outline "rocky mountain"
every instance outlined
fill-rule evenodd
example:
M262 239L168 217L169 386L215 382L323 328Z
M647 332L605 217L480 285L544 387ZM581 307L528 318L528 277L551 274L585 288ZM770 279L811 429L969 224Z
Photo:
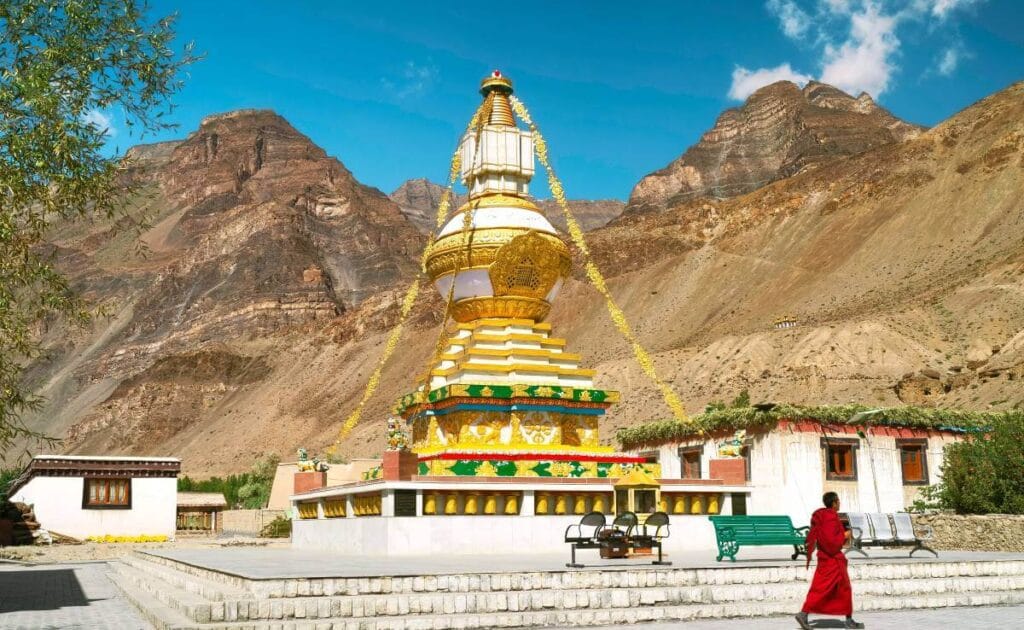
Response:
M270 371L270 357L246 349L253 344L267 349L278 335L306 327L319 328L374 299L379 300L412 274L424 239L382 192L358 183L347 169L273 112L245 110L206 118L185 141L133 148L129 173L145 191L133 200L130 219L149 223L141 235L113 224L74 224L56 229L52 240L77 286L107 311L91 331L50 331L48 359L32 365L28 376L52 402L41 420L50 434L70 435L69 448L98 452L159 448L193 427L188 439L200 439L209 427L202 422L204 410L243 388L259 388ZM263 442L257 425L238 425L237 444ZM141 240L146 249L143 256L132 246Z
M802 89L790 81L781 81L757 90L741 107L726 110L696 144L668 166L641 179L630 195L627 212L658 211L698 197L725 198L743 194L839 157L854 155L878 146L905 141L920 135L922 128L902 121L880 107L865 92L855 98L829 85L811 81Z
M407 180L389 196L397 204L408 219L424 234L428 233L435 227L436 213L444 188L424 178ZM584 231L596 229L607 224L621 214L625 206L620 200L569 200L570 209ZM560 230L566 232L566 223L561 210L552 199L537 201L538 205L552 223ZM453 203L453 211L465 203L467 196L456 193Z
M807 168L740 196L678 200L660 213L629 213L587 235L598 266L660 370L694 414L712 399L730 399L746 388L753 399L810 404L857 402L887 406L909 403L980 409L1024 406L1024 144L1024 84L1017 83L918 135L831 159L828 168ZM48 357L31 365L29 377L51 403L31 421L35 427L66 437L65 450L86 453L177 454L192 477L246 470L258 454L269 450L288 457L300 446L322 452L358 400L396 316L424 238L390 198L355 181L345 168L271 112L244 112L210 118L185 141L172 147L142 148L133 173L148 191L133 202L133 215L150 219L140 238L150 251L143 257L132 246L140 239L111 223L73 224L54 231L53 241L61 261L106 314L87 330L50 329L46 337ZM549 321L597 373L597 386L622 390L623 399L602 422L602 435L610 441L615 427L668 415L609 320L602 300L579 273L563 288ZM346 455L374 455L382 450L388 409L431 358L438 331L439 298L424 290L361 423L341 448Z

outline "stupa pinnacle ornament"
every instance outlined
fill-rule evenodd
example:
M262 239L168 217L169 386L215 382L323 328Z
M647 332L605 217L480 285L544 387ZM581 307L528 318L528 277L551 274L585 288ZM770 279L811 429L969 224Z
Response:
M444 225L426 255L426 267L429 278L443 297L452 296L452 317L459 322L498 317L543 321L562 284L569 274L571 262L569 249L550 222L528 197L529 183L534 174L533 138L531 132L516 127L509 99L513 91L511 80L495 71L481 82L481 93L484 97L481 126L467 132L460 142L461 180L469 192L469 200ZM471 234L464 234L467 223Z

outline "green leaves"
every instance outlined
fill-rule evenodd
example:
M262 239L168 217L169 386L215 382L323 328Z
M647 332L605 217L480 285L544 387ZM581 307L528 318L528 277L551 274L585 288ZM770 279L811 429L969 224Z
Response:
M850 419L859 413L873 410L865 405L805 406L782 404L765 410L754 407L722 408L709 406L705 413L691 418L689 422L680 422L674 419L658 421L619 430L616 437L623 448L629 450L660 445L689 438L701 432L728 431L774 427L782 419L798 421L806 420L829 424L865 426L897 426L929 429L948 428L967 430L980 430L992 426L995 421L1002 418L1016 418L1017 422L1024 424L1024 412L996 413L913 407L909 406L888 408L852 423Z
M181 86L179 70L196 59L188 48L179 57L171 49L173 19L147 20L144 7L134 0L6 0L0 4L0 252L0 451L6 459L14 442L27 437L43 438L24 424L23 415L42 405L21 380L23 365L40 353L37 331L42 325L62 320L79 324L90 321L91 309L71 288L66 277L57 269L52 248L45 247L46 234L55 221L97 217L114 218L127 217L126 204L132 193L118 178L126 166L120 158L104 156L105 130L89 122L89 114L100 111L123 113L124 122L149 132L168 127L159 118L170 106L170 98ZM123 223L138 227L134 219Z
M942 483L937 489L941 506L958 512L983 514L990 513L1024 514L1024 415L1018 413L992 419L990 430L967 441L947 446L942 467Z

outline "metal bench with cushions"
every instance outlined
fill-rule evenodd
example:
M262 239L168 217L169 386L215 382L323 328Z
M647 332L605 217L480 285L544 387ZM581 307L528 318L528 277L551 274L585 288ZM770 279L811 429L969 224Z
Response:
M647 517L640 529L641 533L633 535L629 540L630 545L633 549L642 548L650 549L656 547L658 551L658 559L651 564L658 565L671 565L671 562L663 561L662 541L670 536L669 525L669 518L666 512L656 512Z
M719 552L716 560L721 561L723 557L729 557L733 562L740 547L749 546L792 545L794 552L790 558L794 560L800 555L807 555L805 543L808 527L795 528L789 516L783 515L747 515L743 516L709 516L709 520L714 524L717 544Z
M924 544L933 536L930 526L925 537L917 537L910 513L903 512L890 515L878 513L859 514L861 513L848 513L852 532L850 550L858 552L867 557L864 547L889 547L914 546L909 555L921 550L929 551L937 558L937 552Z
M594 511L585 515L578 524L573 524L567 527L564 538L564 542L571 545L571 561L566 567L581 568L585 566L576 562L576 549L599 549L606 543L599 538L601 531L606 529L606 518L604 513Z

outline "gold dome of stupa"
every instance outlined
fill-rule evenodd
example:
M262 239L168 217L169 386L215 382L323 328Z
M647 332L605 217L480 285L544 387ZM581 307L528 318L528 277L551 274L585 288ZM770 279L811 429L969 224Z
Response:
M532 133L516 126L509 100L513 82L496 71L482 81L481 89L484 99L480 126L466 133L460 144L462 182L469 191L469 200L443 226L426 256L426 271L440 294L452 298L452 316L456 321L465 322L486 318L508 318L541 321L548 315L552 302L570 270L571 262L569 249L556 230L528 196L528 184L534 173Z

